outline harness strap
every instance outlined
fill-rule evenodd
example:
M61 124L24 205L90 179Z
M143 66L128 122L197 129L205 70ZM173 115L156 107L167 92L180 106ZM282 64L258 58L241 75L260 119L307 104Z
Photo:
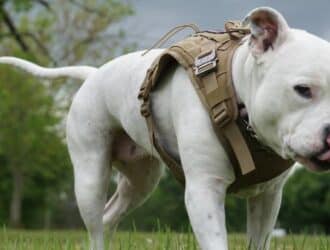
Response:
M185 185L185 181L184 174L183 170L180 164L170 155L168 153L158 142L159 140L156 139L155 128L154 124L155 126L154 120L153 120L151 115L149 115L146 119L147 125L149 132L150 139L152 142L155 148L163 160L167 165L167 166L171 171L174 176L180 184Z
M239 164L242 175L245 175L255 170L256 168L249 149L244 138L239 129L236 123L230 122L228 125L223 128L223 132L230 145L233 150L237 160Z
M152 87L153 78L155 77L155 70L148 70L145 80L141 88L139 93L138 98L142 100L141 114L145 117L149 135L150 140L162 159L170 170L178 182L184 186L185 184L184 172L180 164L159 144L159 140L157 140L156 136L155 127L155 123L152 115L151 114L151 109L150 94Z
M250 173L256 169L252 156L244 138L235 122L238 115L237 105L235 101L235 92L233 88L231 72L232 60L233 53L239 45L234 44L233 48L229 49L229 53L222 53L223 57L219 58L218 59L219 68L223 70L220 73L215 70L200 76L201 84L197 90L197 92L204 104L208 108L217 137L221 142L225 138L230 146L237 160L240 170L243 175ZM201 49L202 50L201 55L206 54L213 49L214 42L204 44ZM225 47L229 45L229 39L221 44L217 49L227 51ZM190 79L196 78L196 76L190 76ZM222 86L221 84L225 84L227 86ZM187 72L191 74L191 70Z
M232 121L228 126L224 127L224 133L232 148L238 161L242 175L245 175L257 169L248 146L245 140L236 123ZM233 48L229 51L227 61L227 88L231 88L231 93L236 93L233 86L232 73L231 75L232 69L232 64L233 54L237 48L241 44L236 43ZM236 110L236 119L239 114L238 107ZM226 30L231 28L227 26L231 23L226 23ZM231 37L234 35L238 33L231 33ZM237 28L237 24L234 23L234 27ZM246 32L246 30L241 30L241 32ZM236 100L236 98L232 98L231 100ZM237 108L237 103L234 104ZM238 39L237 36L233 38Z

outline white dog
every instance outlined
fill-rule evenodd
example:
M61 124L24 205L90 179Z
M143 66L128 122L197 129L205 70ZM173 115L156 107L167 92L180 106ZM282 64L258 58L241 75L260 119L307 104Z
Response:
M162 165L156 151L150 143L145 120L140 114L140 103L137 97L139 89L148 68L162 50L153 50L145 56L138 52L119 57L98 69L81 66L56 69L46 69L16 58L4 57L0 58L1 63L13 64L39 76L48 77L70 76L86 80L74 98L67 120L67 139L74 170L76 196L80 211L91 238L91 249L103 250L103 235L104 225L108 225L113 229L124 215L141 204L157 186L162 173ZM324 171L330 168L330 43L304 31L291 29L281 14L271 8L258 8L249 13L246 20L250 23L252 32L236 51L233 60L233 79L237 94L246 107L251 124L261 142L267 145L284 158L290 158L300 162L312 170ZM202 105L184 69L178 66L162 79L161 87L153 95L153 109L162 141L174 156L180 157L182 163L186 181L185 194L185 203L194 232L200 245L203 250L228 250L224 205L227 187L234 181L235 176L230 162L221 144L214 133L208 114ZM274 226L281 202L282 189L289 171L268 182L240 191L248 199L248 237L257 249L269 249L269 236ZM114 161L121 174L117 190L110 200L106 203L107 188Z

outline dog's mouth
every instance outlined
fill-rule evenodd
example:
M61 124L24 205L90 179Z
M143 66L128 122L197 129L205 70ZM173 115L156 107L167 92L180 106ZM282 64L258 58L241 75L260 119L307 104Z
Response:
M295 160L299 162L310 170L313 171L318 172L322 172L329 171L330 169L330 148L328 147L325 148L325 149L318 153L311 155L313 156L308 157L304 157L297 155L296 154Z

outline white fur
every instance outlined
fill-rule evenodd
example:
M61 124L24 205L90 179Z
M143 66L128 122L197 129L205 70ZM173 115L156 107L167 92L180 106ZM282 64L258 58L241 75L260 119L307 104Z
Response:
M0 59L0 63L7 64L15 65L17 67L21 68L30 73L36 76L53 79L61 77L70 77L79 79L84 80L89 76L96 71L96 68L88 66L74 66L64 67L53 69L45 68L30 62L18 58L12 57L1 57Z
M96 71L71 68L65 74L87 79L75 96L67 120L67 137L69 150L74 167L76 197L83 219L90 234L92 249L103 250L103 223L109 225L113 231L122 217L143 202L158 184L163 168L156 151L150 143L145 120L140 114L140 102L137 98L139 89L148 68L162 50L153 50L145 56L138 52L119 57L103 66ZM233 77L238 96L246 105L251 122L260 140L285 157L293 157L297 154L307 157L309 153L317 152L323 139L321 131L330 120L328 108L330 104L330 72L327 68L330 64L330 47L328 43L305 32L286 28L285 39L271 49L257 56L252 54L247 41L236 51L233 62ZM153 108L160 139L173 155L180 156L186 178L185 201L190 220L195 234L202 250L228 250L224 205L227 187L234 181L235 177L231 164L222 146L215 135L209 118L183 68L169 69L156 92L152 94ZM248 237L259 250L269 245L269 236L274 226L280 205L282 190L289 171L272 180L240 191L240 195L248 198ZM113 161L111 151L117 130L124 130L132 140L148 154L154 156L116 165L121 174L117 191L106 205L106 192L111 172L109 164ZM321 90L318 99L311 101L302 99L293 90L293 85L301 82L314 84ZM18 65L38 75L48 76L39 69L21 61L5 60L0 58L0 62Z

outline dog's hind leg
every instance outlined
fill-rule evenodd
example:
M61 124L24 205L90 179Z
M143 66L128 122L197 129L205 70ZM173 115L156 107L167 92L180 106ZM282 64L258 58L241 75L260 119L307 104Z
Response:
M157 159L148 156L135 162L118 165L117 169L120 171L120 177L118 181L117 189L105 207L103 219L104 224L110 227L110 231L114 231L117 225L125 215L143 203L148 198L159 182L162 172L162 166Z
M101 113L101 109L91 105L76 101L72 106L67 121L67 140L71 158L74 168L75 190L76 198L80 213L89 233L91 248L93 250L103 250L104 246L103 233L104 233L102 219L103 211L106 201L106 194L110 177L111 145L111 133L109 124L109 120L103 117L108 117L105 113ZM90 110L94 107L95 110Z

